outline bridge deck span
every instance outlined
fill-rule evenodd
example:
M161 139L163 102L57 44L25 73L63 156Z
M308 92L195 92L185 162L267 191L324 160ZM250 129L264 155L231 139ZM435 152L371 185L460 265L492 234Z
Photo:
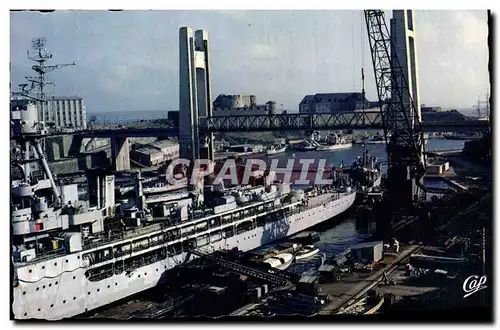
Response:
M216 133L243 132L284 131L343 130L347 129L360 130L382 130L382 117L379 111L366 111L364 112L354 112L330 114L292 114L258 115L220 116L208 117L199 119L199 130L201 134ZM146 128L136 129L132 128L100 130L89 130L72 133L86 137L98 137L107 138L116 137L120 138L129 137L165 137L178 136L179 128L172 123L166 127ZM488 130L490 122L471 120L472 121L449 122L422 122L424 132L475 132Z

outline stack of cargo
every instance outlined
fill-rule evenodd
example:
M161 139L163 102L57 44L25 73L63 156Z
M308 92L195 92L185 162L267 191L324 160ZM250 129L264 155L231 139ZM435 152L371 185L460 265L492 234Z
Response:
M359 244L351 248L351 256L354 260L367 263L377 262L383 258L383 241L374 241L372 242L368 242Z

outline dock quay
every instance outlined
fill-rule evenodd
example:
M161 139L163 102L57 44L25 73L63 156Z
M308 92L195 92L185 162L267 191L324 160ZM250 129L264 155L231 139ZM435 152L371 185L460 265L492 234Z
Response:
M417 252L421 247L418 245L401 245L401 252L396 256L392 256L386 257L378 263L385 265L373 274L366 274L355 272L350 276L337 283L327 284L322 285L325 294L330 295L330 303L321 310L320 315L328 315L335 314L339 309L348 307L369 290L378 284L382 280L384 272L387 274L391 273L413 253Z

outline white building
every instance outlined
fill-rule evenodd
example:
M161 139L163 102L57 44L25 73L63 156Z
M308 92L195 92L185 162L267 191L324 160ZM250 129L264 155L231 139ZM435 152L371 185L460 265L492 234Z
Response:
M72 96L70 97L53 97L48 99L46 105L42 107L41 101L38 103L39 119L47 123L53 123L56 128L67 128L86 129L87 127L86 108L82 97L76 96Z

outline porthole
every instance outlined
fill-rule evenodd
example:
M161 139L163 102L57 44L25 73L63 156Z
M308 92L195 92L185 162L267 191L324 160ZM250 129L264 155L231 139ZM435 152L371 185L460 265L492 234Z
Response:
M32 273L32 271L33 270L29 269L29 273Z
M156 272L158 272L158 268L157 267Z
M45 266L40 267L43 269L45 269Z
M85 312L89 311L88 310L88 308L85 308Z
M139 273L138 278L140 278L140 274Z
M108 285L107 288L110 288L110 285Z
M73 280L77 279L76 278L76 276L73 276Z
M119 285L117 284L119 283L115 283L115 286Z
M57 282L56 280L55 285L58 285L58 281Z
M68 263L68 260L66 258L65 262Z
M23 294L24 296L26 293L26 291L24 291Z
M80 259L80 256L77 256L77 259Z
M39 287L38 288L37 286L36 291L39 291Z
M37 311L41 311L41 308L38 308Z
M49 283L49 287L53 286L51 285L53 284Z
M73 300L76 300L76 297L73 297Z
M44 284L42 288L45 289L46 287Z
M57 262L56 263L55 261L54 266L57 266Z
M63 300L63 303L66 303L66 300Z
M97 289L97 292L101 291L99 290L101 289Z
M147 272L146 271L144 275L147 276Z
M53 308L53 306L55 305L51 304L50 307Z
M88 294L89 295L92 293L89 291Z
M24 313L24 316L27 316L27 313Z

